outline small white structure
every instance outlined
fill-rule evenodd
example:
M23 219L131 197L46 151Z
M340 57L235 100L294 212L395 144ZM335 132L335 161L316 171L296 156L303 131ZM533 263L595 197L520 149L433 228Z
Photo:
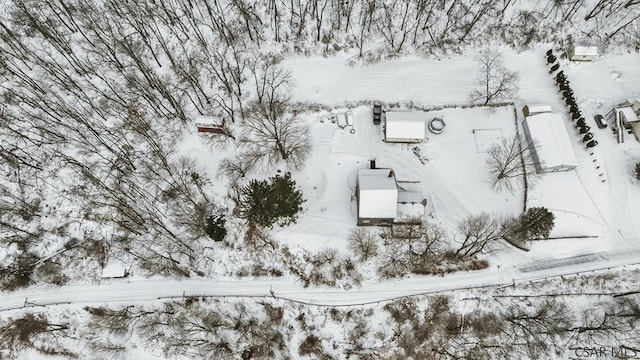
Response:
M385 142L419 143L423 141L425 137L425 115L420 112L398 111L386 111L385 132Z
M547 105L535 104L528 104L523 107L523 113L525 117L541 113L550 112L552 111L551 106Z
M568 56L570 60L575 61L591 61L595 59L598 55L598 47L595 45L583 43L576 43L570 45L568 51Z
M103 268L101 277L104 279L113 278L122 278L128 275L125 267L123 263L119 261L109 261Z
M222 117L206 116L195 116L195 122L198 132L211 133L220 133L220 134L225 132L225 122Z
M564 171L568 171L576 168L578 164L575 155L571 142L562 118L559 114L547 112L526 117L523 123L524 132L528 142L535 145L532 153L535 163L537 171L541 173Z
M397 215L398 199L398 188L393 170L373 168L375 166L372 161L372 169L359 169L356 189L357 205L357 225L391 225L394 219Z

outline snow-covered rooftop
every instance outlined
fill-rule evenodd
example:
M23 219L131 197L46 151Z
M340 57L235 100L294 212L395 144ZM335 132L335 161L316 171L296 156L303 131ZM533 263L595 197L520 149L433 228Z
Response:
M577 167L577 160L562 118L558 114L552 113L542 113L526 117L523 124L528 130L530 136L536 145L535 150L543 172Z
M640 120L635 112L631 106L627 106L623 107L618 107L617 110L618 112L622 113L625 122L629 123L630 122L636 122Z
M393 171L389 169L360 169L358 175L358 180L360 192L358 206L360 218L395 218L397 214L398 191Z
M210 116L196 116L195 119L196 126L200 126L205 127L212 126L216 127L217 126L223 126L224 124L224 120L222 117Z
M395 177L391 169L359 169L359 184L361 190L397 190L397 186L396 184Z
M551 106L542 104L529 104L525 106L526 112L525 110L525 115L530 115L547 112L551 112Z
M386 114L386 139L425 139L425 114L420 112L398 111L388 111Z
M575 44L574 47L574 55L581 56L597 56L598 54L598 48L596 45L582 44Z
M126 276L126 269L123 263L119 261L109 261L103 269L102 274L102 278L118 278Z
M398 202L401 203L422 203L424 197L420 192L412 191L406 191L400 190L398 193Z

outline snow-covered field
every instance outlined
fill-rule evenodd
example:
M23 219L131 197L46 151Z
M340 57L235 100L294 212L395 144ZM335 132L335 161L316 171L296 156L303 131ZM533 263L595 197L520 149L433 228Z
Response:
M418 180L429 202L427 213L451 225L468 215L484 211L492 213L515 214L522 208L522 194L495 193L488 187L481 145L477 143L483 132L491 137L509 136L516 130L511 108L501 108L493 112L482 109L446 109L425 114L425 120L442 115L447 123L446 131L440 135L430 135L419 147L429 160L424 166L411 151L411 145L386 144L382 140L382 130L372 125L369 107L352 108L355 119L355 135L326 120L326 114L308 114L314 137L314 152L306 168L296 175L309 200L304 214L297 225L278 231L279 238L289 244L312 248L331 247L344 248L347 234L355 225L354 185L356 169L368 166L368 159L375 159L380 166L393 168L401 180ZM607 112L616 104L640 94L636 84L640 84L639 59L635 54L603 56L591 63L577 63L561 60L561 66L571 82L580 106L600 145L591 151L586 150L568 118L565 107L545 64L544 53L548 48L540 45L537 49L518 53L503 48L506 66L519 74L518 117L522 120L521 107L528 103L548 104L564 118L579 164L577 171L544 175L528 193L527 206L545 206L556 214L556 226L551 237L569 238L535 243L525 257L544 258L582 254L640 245L635 230L640 224L638 203L640 192L632 177L631 168L640 156L640 147L630 134L624 144L617 144L610 129L597 129L592 119L594 114ZM443 58L406 58L365 66L349 65L351 54L330 58L295 58L284 61L293 73L296 85L292 93L295 101L328 105L344 111L347 104L376 100L389 103L427 108L468 103L468 93L476 86L476 65L472 55Z

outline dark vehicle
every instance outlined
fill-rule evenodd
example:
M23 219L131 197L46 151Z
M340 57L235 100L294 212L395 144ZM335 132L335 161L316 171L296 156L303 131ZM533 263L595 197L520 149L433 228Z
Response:
M594 116L594 120L598 128L603 129L607 127L607 123L602 115L598 114Z
M382 105L378 102L374 102L373 107L373 122L375 125L379 125L381 123Z

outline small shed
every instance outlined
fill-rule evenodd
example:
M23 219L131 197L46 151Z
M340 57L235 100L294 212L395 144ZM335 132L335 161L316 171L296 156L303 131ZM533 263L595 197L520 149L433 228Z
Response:
M528 104L523 107L523 113L525 117L532 115L548 112L551 112L551 106L547 105L537 104Z
M533 115L525 118L523 122L524 132L528 142L535 145L532 153L536 168L538 173L544 173L574 170L578 165L568 132L560 115L551 112Z
M364 225L391 225L397 216L398 200L398 188L393 170L389 169L370 168L372 169L359 169L356 188L357 206L357 224L361 226Z
M196 126L198 132L205 133L216 133L220 134L225 133L225 122L224 118L216 116L196 116L195 121Z
M113 260L108 262L103 268L101 276L103 279L116 278L125 278L128 274L124 264L122 262Z
M419 143L423 141L425 137L425 115L419 112L401 111L386 111L385 132L385 142Z
M568 51L568 58L573 61L591 61L595 59L599 54L598 46L592 44L584 43L576 43L570 45Z

